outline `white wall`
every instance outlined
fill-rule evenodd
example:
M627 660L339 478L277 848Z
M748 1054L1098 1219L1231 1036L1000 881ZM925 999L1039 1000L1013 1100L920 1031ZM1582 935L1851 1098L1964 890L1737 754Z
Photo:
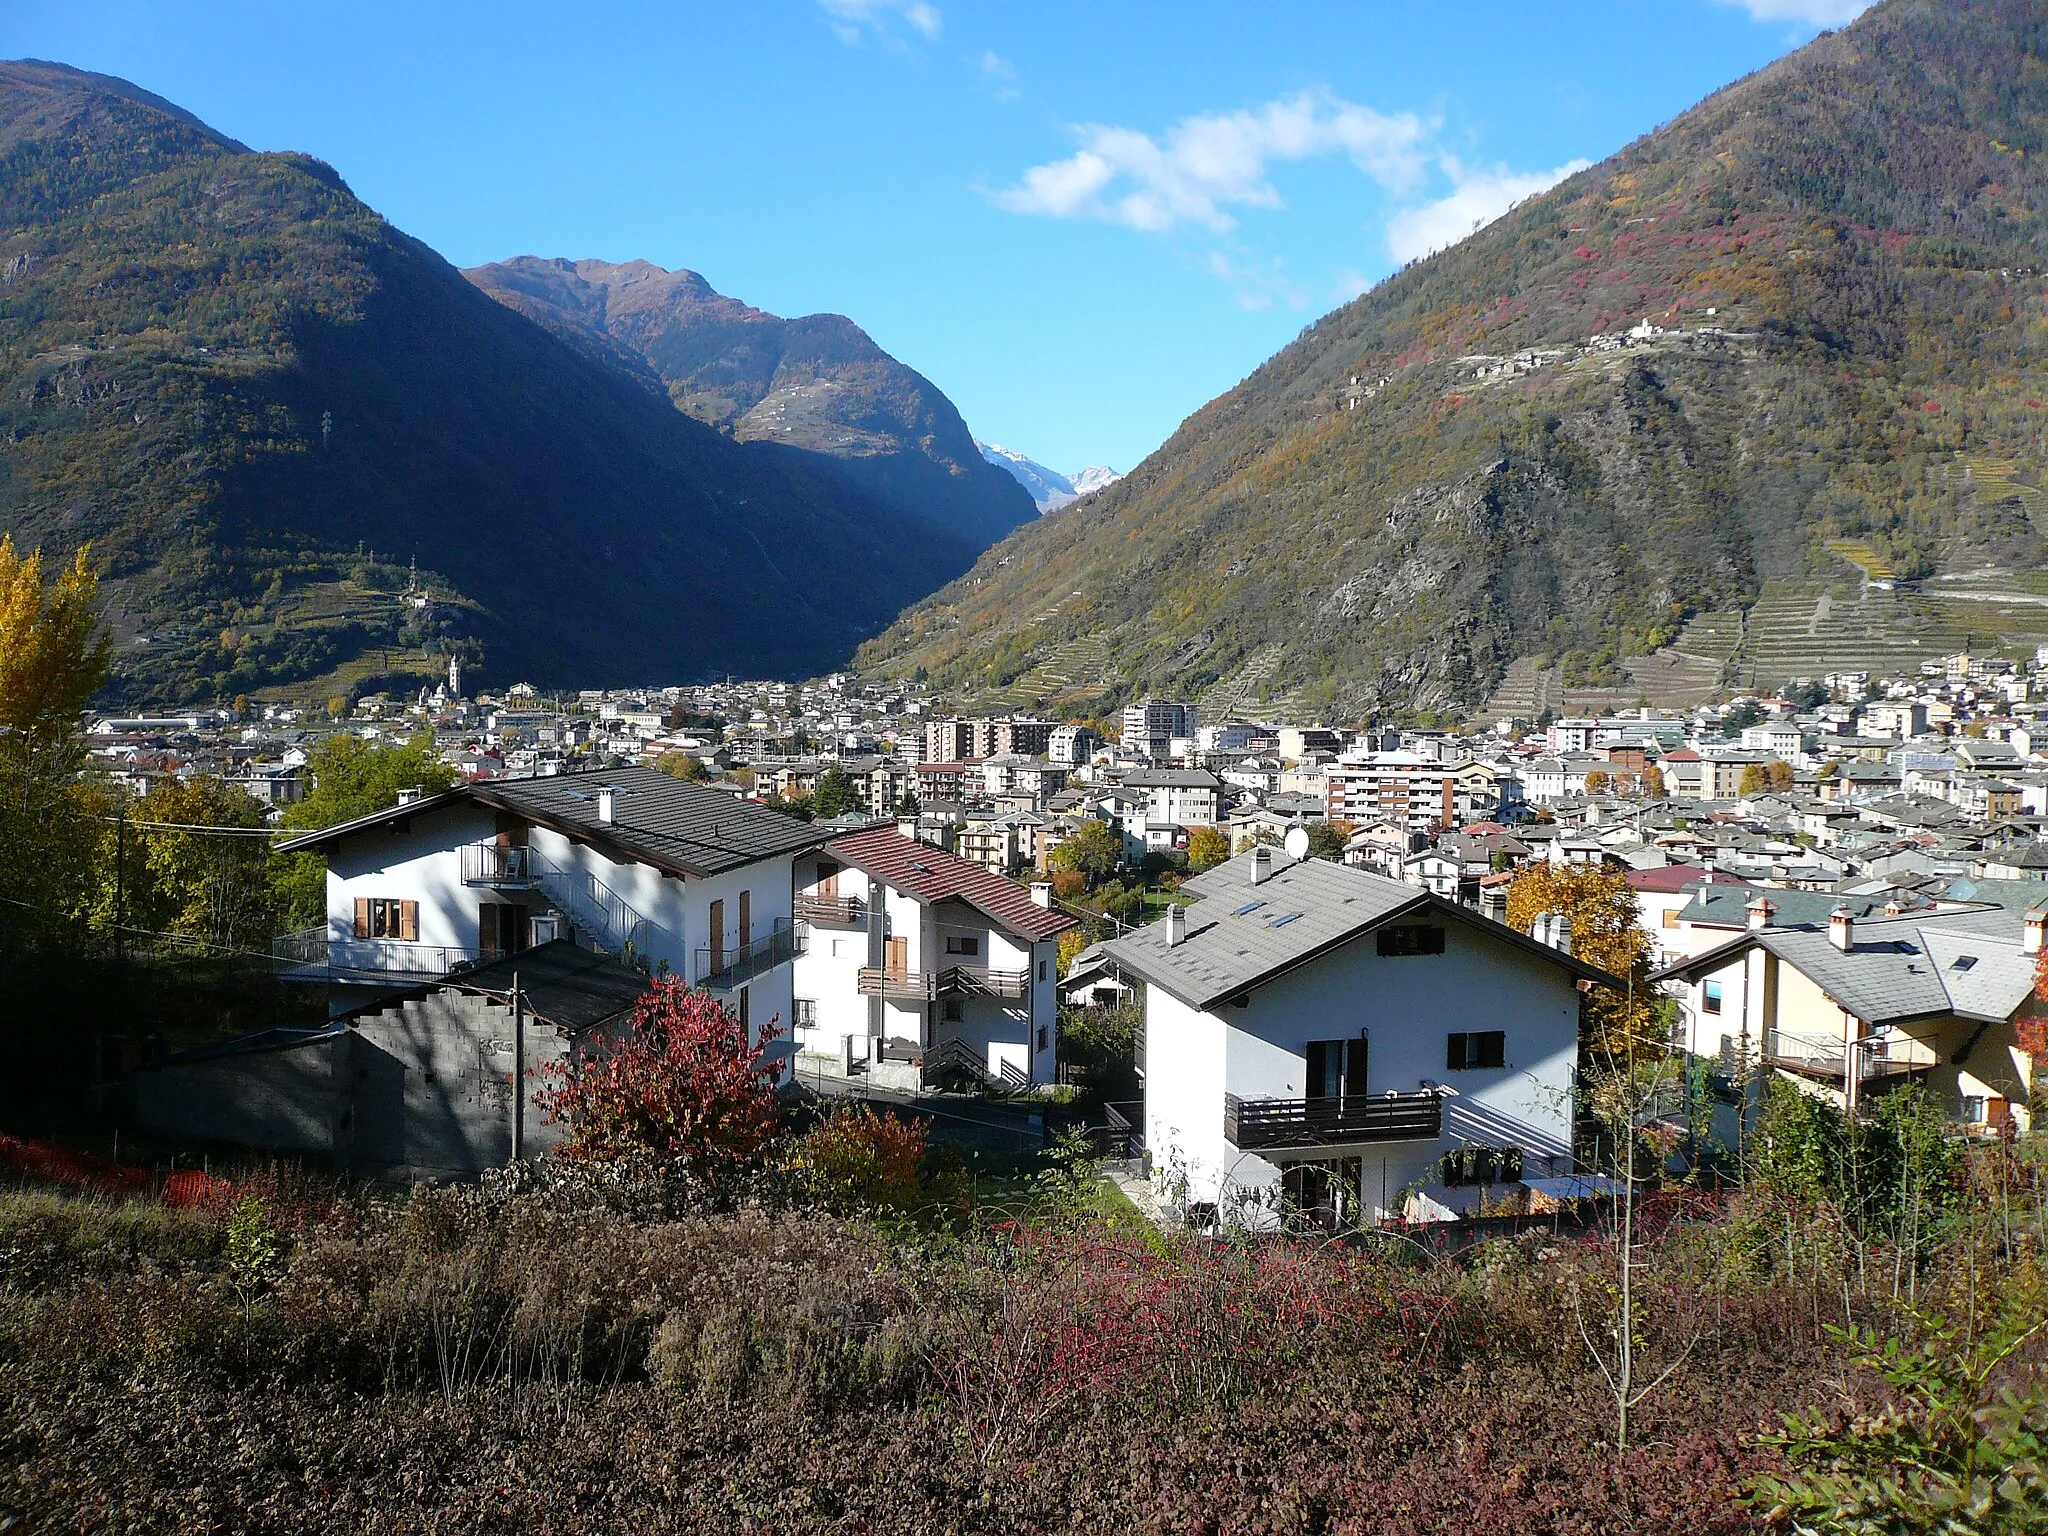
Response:
M419 903L419 944L457 948L474 957L479 949L479 907L482 902L510 899L487 889L473 889L463 885L460 848L465 844L489 840L495 833L495 817L489 809L458 805L438 809L387 827L372 828L341 843L328 859L326 882L329 944L348 944L353 940L354 904L358 898L409 900Z
M1197 1015L1155 984L1148 989L1147 1053L1148 1141L1156 1176L1179 1162L1189 1170L1189 1199L1262 1199L1278 1185L1287 1154L1240 1153L1222 1139L1222 1095L1226 1090L1243 1098L1301 1098L1306 1088L1306 1043L1366 1036L1369 1054L1368 1091L1411 1093L1448 1084L1440 1140L1303 1149L1306 1160L1364 1156L1364 1202L1384 1214L1401 1214L1404 1193L1415 1188L1458 1210L1475 1200L1477 1189L1444 1190L1432 1168L1444 1152L1463 1146L1522 1147L1527 1177L1570 1167L1573 1076L1577 1062L1578 996L1571 975L1505 941L1458 922L1449 922L1444 955L1380 957L1371 934L1251 994L1248 1007L1219 1004L1214 1016ZM1499 1070L1446 1070L1447 1035L1495 1028L1505 1033L1505 1066ZM1209 1058L1220 1053L1220 1081Z

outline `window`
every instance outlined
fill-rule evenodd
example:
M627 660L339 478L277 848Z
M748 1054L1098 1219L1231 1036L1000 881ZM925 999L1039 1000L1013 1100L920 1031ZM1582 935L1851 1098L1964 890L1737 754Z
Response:
M1518 1181L1523 1175L1523 1154L1520 1148L1465 1147L1446 1153L1439 1163L1440 1179L1447 1188Z
M980 953L978 936L947 936L945 940L945 952L949 955L973 957Z
M1702 1008L1705 1013L1718 1015L1722 1012L1723 1002L1722 983L1715 981L1706 981L1702 988Z
M1438 955L1445 953L1445 929L1440 926L1402 926L1382 929L1377 935L1378 954L1383 957Z
M1453 1033L1447 1036L1447 1070L1465 1070L1499 1068L1504 1066L1504 1031L1499 1031Z
M1988 1109L1987 1100L1980 1096L1962 1096L1961 1101L1961 1123L1972 1125L1984 1125L1988 1119Z
M415 943L418 939L418 902L409 900L358 897L354 905L354 937L358 939L383 939Z
M948 999L944 1003L944 1019L948 1022L961 1022L964 1017L963 1004L959 999Z
M1305 1097L1312 1100L1341 1099L1347 1096L1364 1096L1367 1091L1367 1040L1360 1038L1308 1042L1305 1048L1306 1068Z
M1042 982L1047 979L1048 963L1045 959L1041 958L1037 964L1037 979Z
M793 1000L793 1014L795 1027L799 1029L808 1029L815 1028L817 1024L817 1002L813 999L798 998Z
M1662 914L1662 926L1667 929L1675 929L1679 927L1678 913L1680 909L1674 908L1665 908Z

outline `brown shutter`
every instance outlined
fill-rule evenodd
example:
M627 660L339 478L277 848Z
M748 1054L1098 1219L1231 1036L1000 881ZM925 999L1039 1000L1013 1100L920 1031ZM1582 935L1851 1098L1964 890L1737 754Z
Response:
M418 902L414 900L407 900L400 903L400 940L407 942L418 942Z
M751 890L743 890L738 897L738 944L741 951L745 952L750 944L751 936Z
M715 972L723 970L724 940L724 901L720 899L710 902L708 912L710 971Z
M907 975L907 936L889 937L886 941L886 958L885 967L888 974L899 977Z
M498 951L501 947L499 935L499 906L495 903L482 903L479 910L479 937L480 949L486 953Z
M354 903L353 937L359 940L371 938L370 900L365 897L356 897Z

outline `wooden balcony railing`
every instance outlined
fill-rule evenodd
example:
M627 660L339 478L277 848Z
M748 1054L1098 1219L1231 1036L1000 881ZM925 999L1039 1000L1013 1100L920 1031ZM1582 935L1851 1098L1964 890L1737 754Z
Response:
M881 968L860 968L857 978L857 995L895 1000L929 1002L937 996L937 978L928 972L892 971Z
M1225 1094L1225 1135L1234 1146L1245 1149L1438 1139L1442 1132L1442 1100L1434 1091L1324 1099L1246 1098Z
M1030 979L1029 971L998 970L973 966L954 966L938 974L938 991L941 995L950 994L1016 999L1027 995Z
M858 897L828 897L813 895L798 895L794 901L794 913L797 918L811 923L856 926L865 924L867 909L865 901Z

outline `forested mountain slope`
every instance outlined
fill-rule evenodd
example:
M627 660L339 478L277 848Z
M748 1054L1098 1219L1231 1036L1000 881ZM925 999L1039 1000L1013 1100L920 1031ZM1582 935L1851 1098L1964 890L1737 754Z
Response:
M956 407L930 381L883 351L851 319L829 313L784 320L717 292L695 271L668 271L647 261L615 262L521 257L464 272L484 292L600 356L643 369L659 380L677 408L744 441L772 442L819 456L854 487L946 533L984 548L1036 514L1028 496L1005 474L985 463Z
M119 645L115 687L130 698L195 698L271 687L338 688L436 668L451 648L481 657L484 679L596 683L737 673L801 674L833 666L903 606L967 567L979 542L945 535L849 484L814 455L734 439L676 410L627 370L595 360L479 292L452 267L359 202L327 165L297 154L252 153L141 90L53 64L0 63L0 531L61 554L87 539L104 565ZM434 601L408 601L402 590L415 559Z
M1634 687L1624 663L1674 640L1691 616L1753 604L1767 580L1837 579L1856 602L1866 575L1912 581L1993 566L2024 586L2045 553L2036 515L2048 409L2048 9L2035 0L1889 0L1840 33L1823 37L1321 320L1086 507L1026 526L863 651L864 666L929 675L963 692L1087 708L1150 686L1386 716L1473 707L1519 656L1562 667L1566 682ZM1925 596L1884 592L1911 624L1939 624L1936 579Z

